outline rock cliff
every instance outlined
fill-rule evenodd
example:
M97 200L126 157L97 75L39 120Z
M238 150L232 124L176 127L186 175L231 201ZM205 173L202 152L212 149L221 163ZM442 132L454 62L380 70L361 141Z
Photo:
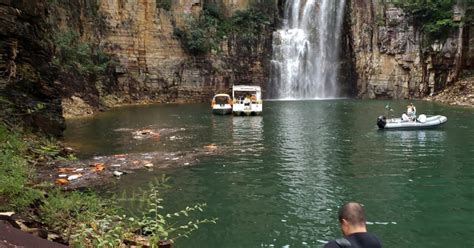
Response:
M58 88L55 84L57 70L51 64L53 45L50 41L50 29L44 17L47 13L47 7L43 1L32 1L0 0L0 114L5 115L8 122L12 125L18 125L21 121L34 129L57 135L61 133L65 126L61 111L61 99Z
M357 93L360 98L388 98L395 99L421 97L435 94L457 80L463 73L474 69L474 25L471 20L474 13L473 6L461 1L454 6L452 15L453 21L459 23L459 28L445 39L435 41L430 43L423 39L422 33L403 10L394 6L394 4L381 1L370 0L366 1L357 0L349 2L350 31L347 35L351 38L353 53L353 60L357 76Z
M113 105L125 103L207 101L216 92L227 92L232 84L255 84L264 86L269 70L267 66L270 58L273 22L261 24L262 28L252 43L237 33L230 31L220 40L217 48L203 54L190 54L183 43L176 34L176 30L187 25L190 30L198 27L189 26L188 20L192 18L198 19L206 7L212 6L229 18L238 11L248 10L255 1L243 0L216 0L212 1L194 0L169 1L163 0L116 0L88 1L40 0L33 3L25 0L0 0L0 35L1 39L0 48L0 87L5 98L14 99L17 107L27 112L27 118L45 118L49 115L53 120L48 124L59 126L57 133L65 126L60 112L65 116L86 115L95 112L105 105ZM93 68L100 50L108 54L110 61L105 71L99 71ZM265 9L272 15L278 11L273 11L273 4ZM42 112L37 109L36 103L41 103ZM32 105L27 108L22 106L26 104ZM20 94L25 100L15 96Z
M0 0L0 104L9 114L11 123L21 119L35 128L58 135L64 127L64 116L92 114L104 106L126 103L207 101L215 92L226 92L234 84L255 84L267 87L272 49L272 32L277 28L285 1L279 0L178 0L110 0L92 1L40 0L36 1L18 0ZM407 13L388 1L354 0L347 2L343 44L344 59L341 74L344 90L362 98L410 98L434 95L474 69L474 6L462 0L453 7L452 20L460 26L455 32L449 33L447 38L429 43ZM206 52L192 53L189 44L194 46L198 37L209 43ZM243 12L256 6L260 8L256 12ZM186 44L184 31L191 37Z

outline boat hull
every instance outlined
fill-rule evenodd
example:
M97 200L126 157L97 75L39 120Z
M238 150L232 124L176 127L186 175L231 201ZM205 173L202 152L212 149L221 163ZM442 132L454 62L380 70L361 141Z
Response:
M218 115L227 115L232 113L232 108L213 108L212 111L213 114Z
M410 129L414 130L419 129L425 129L434 128L438 127L446 122L447 122L447 117L441 115L431 116L427 117L421 121L419 119L414 121L407 121L400 118L382 119L386 117L378 117L377 124L380 129L387 130L401 130L401 129L405 130Z

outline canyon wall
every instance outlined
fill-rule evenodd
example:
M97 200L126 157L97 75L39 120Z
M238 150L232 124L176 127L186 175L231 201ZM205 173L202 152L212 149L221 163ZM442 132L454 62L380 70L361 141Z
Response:
M0 115L8 115L11 123L22 121L33 128L57 135L64 129L64 116L77 116L91 114L106 106L131 103L208 101L215 92L228 92L232 84L249 84L267 87L272 55L272 34L280 25L285 0L112 0L89 1L43 0L34 1L20 0L0 0ZM460 25L456 31L449 34L447 39L427 43L419 29L405 12L388 1L370 0L347 1L344 29L342 70L340 77L342 91L361 98L415 98L435 94L474 70L474 6L466 1L460 1L453 9L452 20ZM213 34L226 31L217 38L204 34L204 40L213 40L213 46L205 52L194 54L183 39L183 32L202 31L201 23L192 20L199 20L206 12L223 23L205 29ZM67 54L67 38L76 45L73 56ZM106 54L108 63L100 68L96 66ZM256 7L260 8L253 12L244 12ZM68 55L72 61L60 60Z
M61 97L56 83L57 71L50 63L53 55L53 45L50 41L51 30L44 17L48 14L46 4L42 1L32 1L0 0L0 113L5 121L14 126L24 123L36 130L56 135L60 135L65 126L62 114Z
M251 42L243 35L230 31L219 40L219 46L203 54L191 54L176 32L185 27L191 31L196 28L190 19L198 20L206 7L212 7L226 18L231 18L236 12L247 10L261 1L241 0L181 0L177 1L157 0L112 0L90 1L41 0L32 2L24 0L0 0L0 56L0 90L7 102L14 100L15 113L21 112L22 119L31 119L30 124L37 123L40 118L47 119L41 130L58 134L65 126L61 114L68 117L92 114L105 106L132 103L165 102L186 102L209 101L215 92L228 92L232 84L249 84L265 86L269 73L268 62L271 57L271 47L273 20L258 25L261 29ZM81 60L89 54L97 55L101 50L109 56L110 62L104 72L87 68ZM265 9L273 16L275 4ZM76 61L66 61L67 55ZM67 47L74 43L74 47Z
M432 42L423 40L423 36L405 12L388 1L366 0L368 1L354 0L349 2L350 32L346 34L350 36L353 52L353 61L357 76L357 95L362 98L384 98L397 99L421 97L435 94L458 79L462 75L467 74L474 69L474 25L471 20L474 13L473 5L461 0L458 5L454 6L452 17L454 22L458 23L460 27L446 39Z

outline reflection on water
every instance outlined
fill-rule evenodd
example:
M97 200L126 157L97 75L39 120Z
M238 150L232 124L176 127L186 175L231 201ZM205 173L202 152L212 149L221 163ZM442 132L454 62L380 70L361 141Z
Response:
M326 229L334 216L331 212L332 208L337 205L334 197L337 193L337 187L332 180L331 173L333 166L331 162L332 151L328 147L332 142L334 134L326 123L330 121L325 111L326 107L309 109L303 106L312 102L278 102L274 104L285 104L286 108L279 108L272 113L275 124L274 145L273 149L279 159L277 169L281 184L287 186L289 190L280 194L282 198L291 208L288 214L292 216L292 220L286 221L286 227L290 233L302 235L313 233L317 230ZM328 108L330 108L330 102L319 102ZM324 116L324 118L312 119L307 116ZM312 240L305 239L300 242L308 242ZM323 235L316 238L328 238Z
M188 239L178 240L175 247L320 247L324 241L340 236L337 220L337 207L345 201L356 200L365 204L370 230L380 237L385 247L472 247L474 227L471 222L474 217L474 174L472 159L474 148L474 128L474 115L473 110L446 106L425 102L414 102L418 109L425 113L446 115L449 121L442 127L432 130L402 131L378 131L375 121L388 101L369 101L339 100L335 101L299 101L289 102L277 101L267 102L263 116L251 117L211 116L208 104L162 105L118 109L85 121L68 121L65 143L87 147L82 156L111 153L140 152L158 150L189 150L211 144L220 148L220 155L199 157L200 162L192 167L169 169L162 171L141 171L128 175L107 188L117 193L141 187L165 173L171 177L173 188L162 192L168 211L178 210L198 202L206 202L209 210L200 217L219 217L217 225L203 226ZM172 130L157 140L131 140L129 132L113 131L119 128L137 129L143 127ZM408 102L394 101L389 104L395 109L404 109Z

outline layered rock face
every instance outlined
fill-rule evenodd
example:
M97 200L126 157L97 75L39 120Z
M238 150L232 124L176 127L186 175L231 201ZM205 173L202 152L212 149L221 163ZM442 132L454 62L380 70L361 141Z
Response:
M55 135L61 134L65 127L64 120L61 114L61 97L55 81L57 70L50 63L52 56L52 45L48 36L52 32L45 21L48 10L44 1L0 0L0 7L0 113L6 115L7 121L14 125L18 125L23 121L28 127Z
M240 36L231 34L220 43L218 52L213 51L204 55L192 55L187 52L182 43L175 34L175 29L183 26L191 16L196 17L202 14L205 4L212 4L227 17L231 17L236 11L248 9L251 0L181 0L177 1L157 0L113 0L89 1L85 0L71 1L22 1L0 0L1 21L0 34L1 38L0 51L0 85L2 89L10 89L6 95L24 94L28 100L21 101L34 105L37 100L47 104L45 110L53 119L57 117L62 120L61 113L65 116L87 115L97 111L104 104L138 103L155 102L185 102L208 101L215 92L228 92L232 84L252 84L264 86L269 73L268 62L271 56L271 25L267 24L267 29L259 35L259 39L254 44L245 44ZM80 41L94 49L101 49L111 56L114 62L104 75L90 75L78 73L74 70L51 65L58 48L54 41L56 34L66 35L69 31L76 33Z
M473 23L467 23L455 33L446 40L424 45L422 35L410 21L408 17L400 8L396 8L391 4L375 1L350 1L351 32L347 34L352 38L353 60L357 74L357 93L359 97L366 98L395 98L393 99L420 97L434 94L453 82L466 70L474 69L473 61L474 57L472 51L474 44L472 40L474 36ZM459 22L465 15L472 15L473 11L468 5L457 6L457 11L454 11L453 19Z
M266 55L271 53L271 39L262 40L263 44L254 44L255 48L251 53L247 51L241 52L238 39L229 38L221 44L222 48L221 53L198 56L191 56L185 52L181 43L174 34L175 27L180 27L189 15L199 15L204 7L204 0L190 0L172 1L169 11L158 7L156 0L109 0L100 2L99 11L105 18L107 28L103 40L106 51L119 59L121 65L115 66L116 84L111 92L127 101L176 101L180 102L201 101L206 101L216 92L227 91L232 84L246 83L263 85L268 72L263 66ZM217 6L221 6L223 11L230 14L229 10L243 9L248 7L248 1L217 1Z

